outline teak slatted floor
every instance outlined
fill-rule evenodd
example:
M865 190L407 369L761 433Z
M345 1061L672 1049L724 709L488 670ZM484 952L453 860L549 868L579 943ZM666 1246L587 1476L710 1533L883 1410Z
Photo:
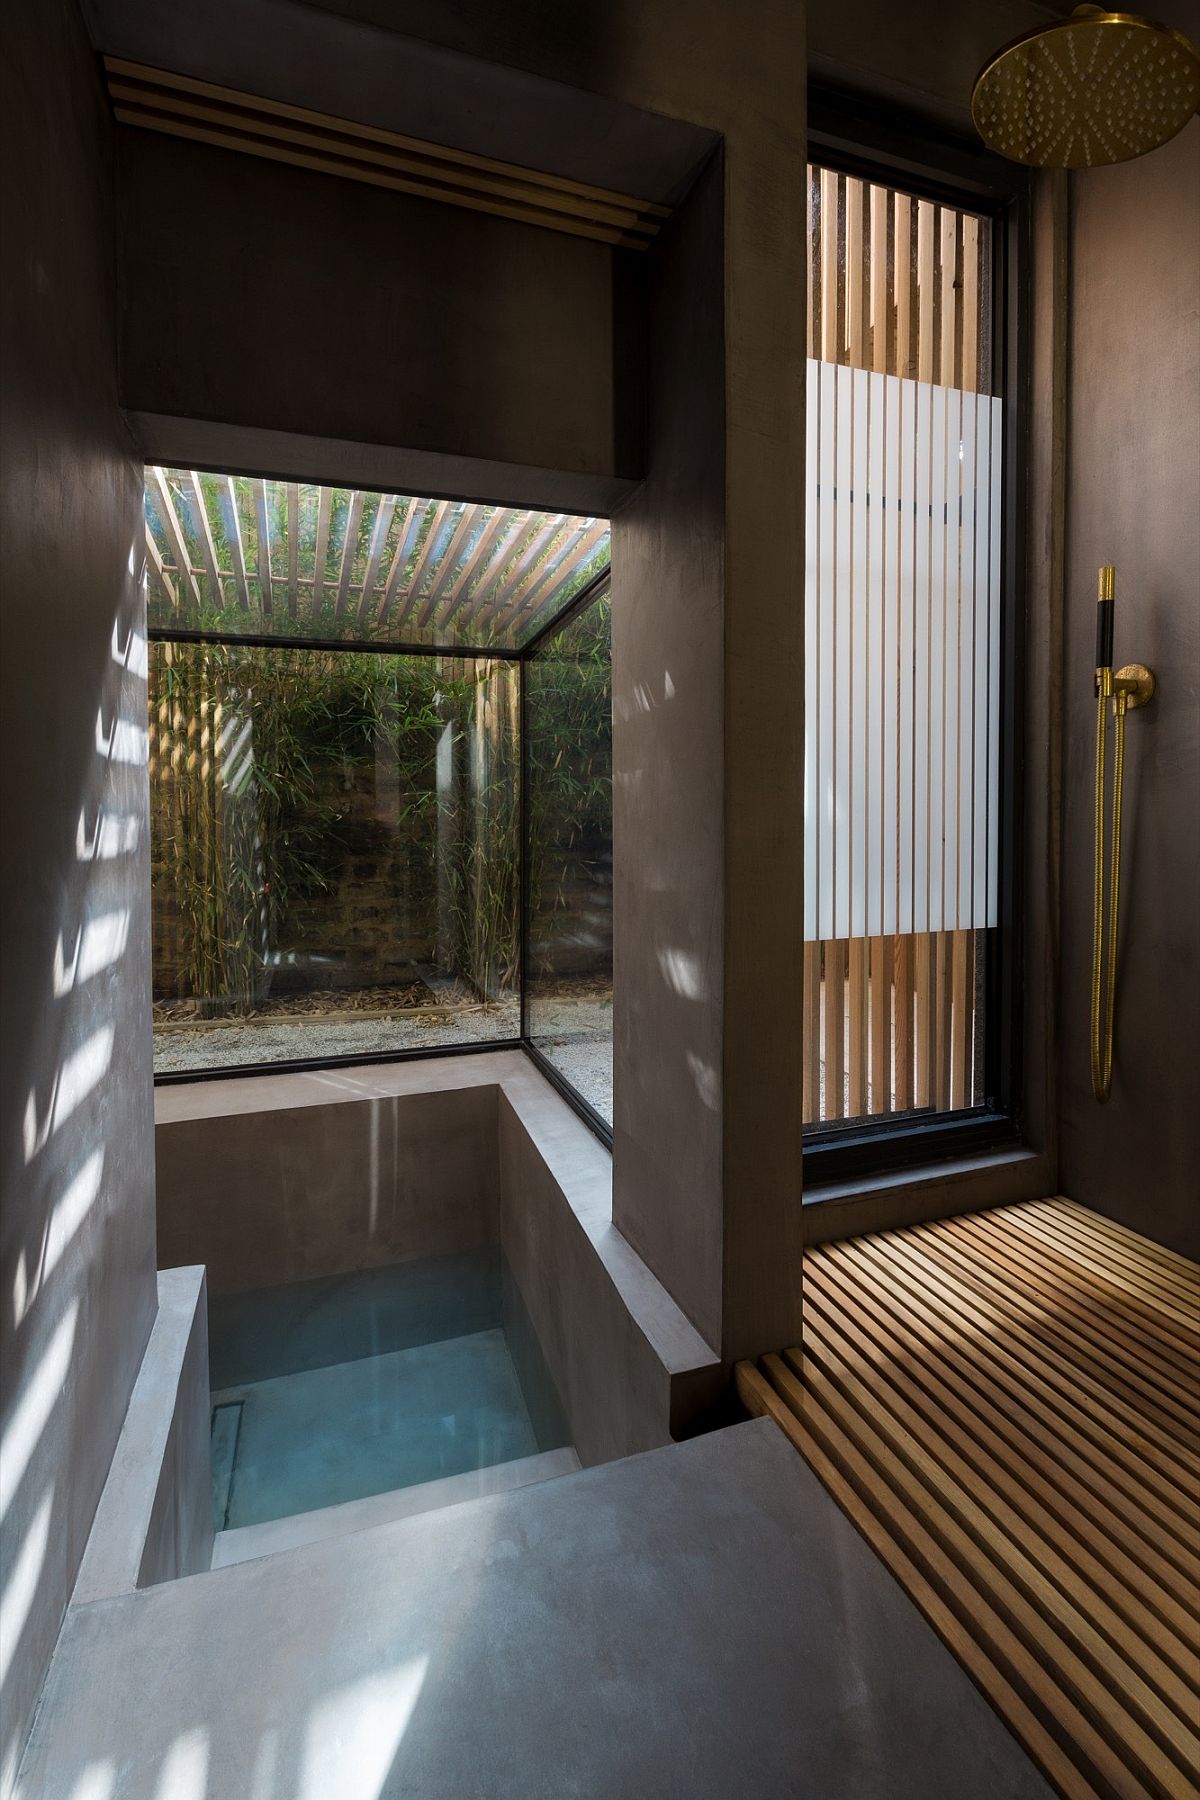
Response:
M738 1389L749 1411L774 1417L1054 1784L1067 1797L1200 1794L1200 1530L1197 1507L1200 1496L1200 1267L1060 1197L825 1246L805 1255L805 1346L737 1366Z

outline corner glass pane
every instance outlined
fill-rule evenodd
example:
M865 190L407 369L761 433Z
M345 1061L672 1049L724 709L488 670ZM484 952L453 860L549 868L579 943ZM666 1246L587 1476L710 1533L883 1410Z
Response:
M150 695L155 1067L175 1073L512 1039L519 1035L518 677L516 665L484 659L155 641L150 645Z
M611 606L605 593L542 642L526 662L526 766L528 785L529 870L526 1020L529 1039L603 1119L612 1123L612 914L613 874Z

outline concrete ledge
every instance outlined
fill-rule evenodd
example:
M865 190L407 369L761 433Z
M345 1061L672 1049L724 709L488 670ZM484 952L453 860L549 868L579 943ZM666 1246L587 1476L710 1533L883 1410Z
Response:
M187 1266L158 1274L158 1309L110 1469L94 1519L72 1598L73 1605L111 1597L208 1569L213 1545L209 1428L207 1301L204 1268Z
M188 1086L195 1110L156 1126L158 1244L161 1259L168 1264L205 1263L211 1293L221 1295L390 1265L410 1258L449 1255L496 1241L495 1084L429 1084L405 1091L330 1090L303 1077L287 1077L303 1083L301 1101L282 1119L271 1094L219 1114L200 1112L201 1098ZM222 1087L245 1087L241 1082L195 1084L207 1097Z
M558 1388L576 1448L585 1466L665 1444L710 1401L722 1378L719 1359L612 1222L612 1157L525 1058L501 1082L499 1125L501 1246Z
M884 1179L874 1175L805 1191L803 1209L804 1244L809 1246L921 1223L1046 1196L1054 1187L1048 1159L1040 1152L1025 1147L898 1170Z
M528 1486L578 1471L580 1463L573 1449L565 1447L382 1493L265 1522L218 1532L215 1536L211 1568L222 1568L324 1539L367 1529L405 1518Z
M221 468L271 469L281 477L377 490L474 498L479 494L498 494L509 504L609 517L636 489L639 477L614 473L558 470L439 452L266 429L243 424L133 410L127 415L145 460L189 467L195 461Z

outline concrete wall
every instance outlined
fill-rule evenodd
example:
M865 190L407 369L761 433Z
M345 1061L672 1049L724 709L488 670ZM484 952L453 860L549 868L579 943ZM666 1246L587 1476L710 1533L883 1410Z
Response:
M595 250L545 239L535 252L524 228L426 217L437 210L238 162L234 203L223 154L128 139L127 242L126 396L151 447L184 451L177 414L198 419L201 453L290 471L304 432L344 469L364 467L360 440L387 431L431 458L469 453L476 471L523 468L533 456L603 487L629 469L648 478L613 543L627 567L615 653L617 715L637 735L615 757L640 783L615 854L627 871L614 911L614 958L627 969L617 1004L616 1219L708 1340L732 1358L792 1339L799 1330L802 642L804 115L807 76L802 7L772 0L748 31L727 0L556 6L532 0L501 10L479 2L448 8L245 4L226 34L219 3L206 33L143 0L88 0L98 47L265 93L663 200L685 204L660 251L641 259L601 256L614 278L607 316L597 294ZM393 368L397 318L388 310L392 218L403 218L413 265L395 271L404 321L428 329L443 358L438 383ZM161 230L179 190L170 169L191 172L189 220L238 249L215 284L190 255L191 237ZM231 334L202 380L186 394L164 365L184 324L204 343L218 320ZM291 334L290 310L304 326L274 369L261 367L265 327ZM312 379L312 339L352 320L355 347L334 346ZM656 321L651 355L638 343L638 281ZM647 390L653 442L627 458ZM549 319L544 295L521 317L529 280L557 285ZM680 850L668 892L658 890L668 845ZM584 444L584 427L605 432L609 461ZM571 394L554 374L576 358ZM400 448L385 452L391 469L411 468ZM387 380L370 357L383 344Z
M0 702L4 877L0 895L3 1211L0 1293L3 1677L0 1791L5 1791L79 1563L156 1306L150 1053L144 619L137 582L141 479L119 416L116 393L111 131L93 60L73 0L48 0L7 19L3 68L5 269L0 330L4 361Z
M601 244L130 128L120 128L121 398L134 411L604 476L637 472L639 405L618 412L613 377L613 343L623 299L619 269L628 257ZM336 469L313 468L309 478L343 479Z
M649 342L651 368L648 479L613 524L614 866L614 1217L714 1348L721 1343L723 1238L722 977L724 923L724 455L723 158L717 153L666 231L654 256Z
M476 56L515 61L534 74L717 133L724 145L650 263L649 429L645 488L616 519L614 535L614 693L618 790L616 830L614 1218L705 1337L728 1359L792 1340L799 1332L801 895L802 619L804 120L807 75L803 8L782 1L757 8L751 30L726 0L678 0L648 8L634 0L563 9L535 0L497 11L479 0L435 15L411 5L388 7L388 23ZM337 9L384 22L380 8L355 0Z
M1194 119L1178 139L1141 160L1076 176L1071 183L1071 261L1062 957L1061 1184L1063 1192L1188 1255L1200 1256L1200 448L1200 124ZM1115 661L1144 661L1159 678L1155 700L1128 720L1120 950L1113 1097L1102 1107L1091 1097L1088 1036L1092 900L1092 819L1095 713L1092 685L1096 567L1107 562L1117 567Z
M497 1240L496 1089L473 1086L272 1110L266 1094L255 1104L255 1080L237 1083L248 1090L243 1110L215 1116L204 1109L205 1089L175 1089L176 1107L197 1094L197 1115L158 1124L158 1246L164 1266L204 1262L214 1296L395 1263L409 1257L446 1255Z

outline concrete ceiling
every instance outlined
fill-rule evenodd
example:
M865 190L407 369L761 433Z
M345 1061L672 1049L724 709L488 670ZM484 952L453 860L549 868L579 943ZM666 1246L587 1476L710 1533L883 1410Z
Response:
M80 0L95 50L310 109L670 205L680 198L715 145L715 135L693 124L666 118L556 80L543 71L488 62L427 30L400 36L405 26L442 22L446 8L379 8L379 14L301 4L298 0L206 0L204 7L164 6L160 0Z

